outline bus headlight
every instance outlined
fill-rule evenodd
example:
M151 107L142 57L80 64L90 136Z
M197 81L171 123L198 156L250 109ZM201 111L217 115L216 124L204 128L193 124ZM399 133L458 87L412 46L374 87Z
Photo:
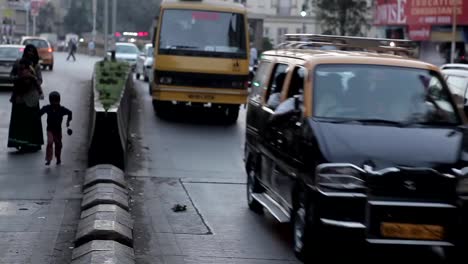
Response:
M172 84L172 78L170 77L160 77L159 79L159 83L162 84Z
M366 188L365 183L363 176L365 172L360 168L351 164L336 164L330 163L328 164L323 164L318 166L316 171L317 181L317 186L319 187L338 190L349 191L365 189Z

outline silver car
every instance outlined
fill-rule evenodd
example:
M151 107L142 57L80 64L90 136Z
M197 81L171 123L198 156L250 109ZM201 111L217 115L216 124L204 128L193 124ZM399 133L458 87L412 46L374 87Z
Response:
M22 56L25 46L19 45L0 45L0 85L6 85L11 86L13 85L13 81L10 76L11 71L14 64L16 60Z
M152 73L152 68L154 59L153 58L153 53L154 49L152 44L146 44L137 59L136 70L136 78L139 79L141 75L142 76L144 77L144 82L148 82Z
M456 101L457 105L462 106L468 105L468 64L446 64L441 67L441 70L446 80L450 90L454 96Z

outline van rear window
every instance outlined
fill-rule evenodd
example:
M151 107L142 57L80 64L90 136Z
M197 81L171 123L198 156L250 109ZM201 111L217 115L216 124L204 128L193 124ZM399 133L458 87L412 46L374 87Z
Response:
M47 42L43 40L39 39L26 39L23 44L26 45L32 44L33 45L37 48L49 48L49 46Z

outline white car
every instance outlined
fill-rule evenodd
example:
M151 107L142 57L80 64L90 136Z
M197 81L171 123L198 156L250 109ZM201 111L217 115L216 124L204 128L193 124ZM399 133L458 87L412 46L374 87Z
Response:
M134 70L135 70L136 65L138 56L140 52L138 48L135 44L131 43L128 43L120 42L115 44L116 49L116 53L115 55L117 60L122 61L127 61L131 66L133 71Z
M152 69L154 58L153 53L154 49L152 44L146 44L143 49L143 50L138 57L136 67L136 78L139 79L141 75L142 76L144 77L144 82L148 82L152 73Z
M440 67L443 74L452 93L455 97L457 105L467 105L468 77L468 64L447 64Z

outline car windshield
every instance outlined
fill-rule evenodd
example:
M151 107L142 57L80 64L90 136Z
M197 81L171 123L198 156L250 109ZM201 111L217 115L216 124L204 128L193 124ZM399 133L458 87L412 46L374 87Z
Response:
M315 117L336 120L379 120L385 122L391 122L404 123L408 122L417 123L433 123L456 124L460 122L456 109L451 99L450 93L443 80L439 74L428 70L386 66L364 65L321 65L316 68L314 84L314 92L313 101Z
M130 45L116 45L116 53L133 54L138 54L139 52L138 48L136 46Z
M33 45L37 48L47 48L49 47L47 42L45 40L37 39L26 39L23 44L26 45L32 44Z
M152 47L148 47L147 52L147 54L145 55L149 56L153 56L153 54L154 48Z
M223 12L216 12L168 9L164 12L160 36L159 52L162 54L181 54L190 56L209 55L242 58L247 57L244 17L242 14Z
M5 59L16 59L20 57L22 53L21 54L20 48L14 47L0 47L0 60Z

